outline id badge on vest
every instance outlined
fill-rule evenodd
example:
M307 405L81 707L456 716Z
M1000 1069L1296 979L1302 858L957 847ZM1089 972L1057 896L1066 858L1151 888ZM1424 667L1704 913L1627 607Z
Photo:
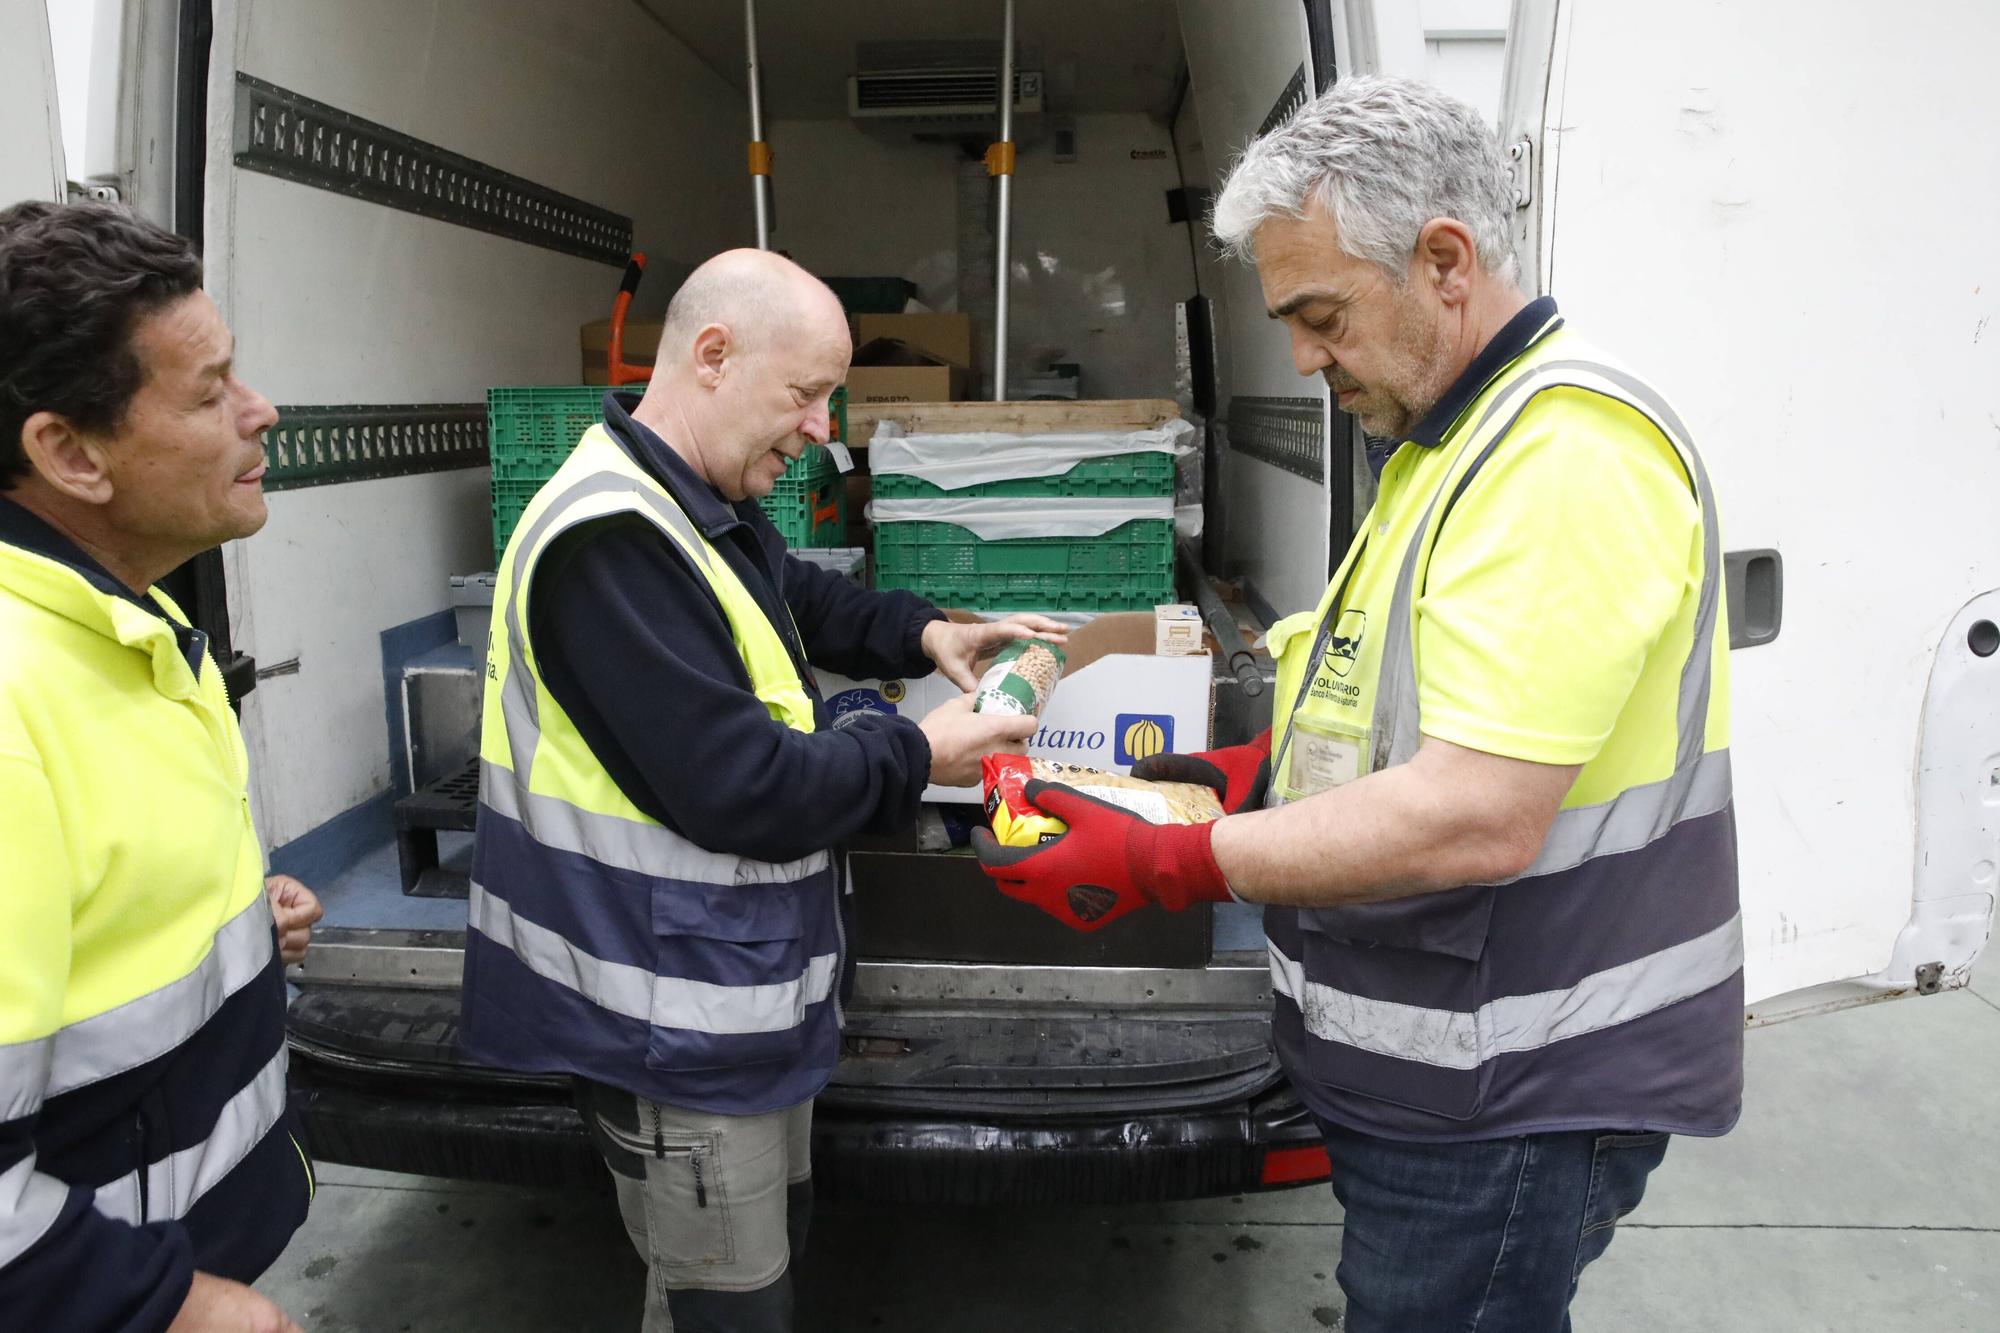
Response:
M1366 772L1371 750L1371 729L1346 725L1326 716L1303 712L1295 713L1291 723L1290 758L1282 793L1286 801L1300 800L1357 779Z
M1286 801L1298 800L1353 781L1370 770L1372 763L1372 711L1368 694L1349 679L1355 674L1367 621L1366 613L1350 609L1338 616L1332 633L1322 638L1308 667L1308 680L1293 711L1288 735L1289 762L1282 773L1281 794Z

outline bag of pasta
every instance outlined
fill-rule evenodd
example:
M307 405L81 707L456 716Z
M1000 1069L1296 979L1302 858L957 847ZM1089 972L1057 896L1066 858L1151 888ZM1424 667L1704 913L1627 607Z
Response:
M1215 790L1202 784L1146 781L1084 766L1007 754L992 754L982 761L985 811L996 841L1007 846L1033 846L1052 841L1067 831L1066 823L1038 809L1025 795L1025 784L1034 779L1062 783L1090 796L1124 808L1155 824L1200 824L1220 818L1224 813Z

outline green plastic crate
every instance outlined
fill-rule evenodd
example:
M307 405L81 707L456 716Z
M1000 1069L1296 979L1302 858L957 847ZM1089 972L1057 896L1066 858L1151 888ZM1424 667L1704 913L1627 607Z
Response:
M792 463L775 484L772 493L758 502L790 548L829 547L846 545L846 483L828 450L810 445L802 457Z
M603 385L493 387L487 391L489 451L492 468L492 522L496 562L528 502L565 461L583 434L602 419Z
M508 465L511 475L525 476L540 466L544 479L563 463L585 431L602 419L602 399L607 390L604 385L497 387L487 391L490 454L496 466Z
M1045 498L1082 497L1147 497L1170 496L1174 493L1175 463L1173 454L1158 452L1135 452L1083 460L1066 472L1057 475L1001 480L947 491L912 475L876 472L872 485L877 499L998 496Z
M1039 575L1166 575L1170 581L1174 567L1173 521L1169 519L1136 519L1094 537L1037 537L984 540L957 524L905 520L876 525L875 534L878 573L942 576Z
M950 576L883 572L878 568L875 584L880 589L904 589L918 593L937 605L985 611L1113 611L1146 610L1176 600L1172 573L1139 575L1094 574Z
M492 467L492 514L495 557L497 561L529 500L568 457L583 434L602 419L603 385L496 387L488 390L489 453ZM826 515L825 487L820 485L811 504L802 489L825 474L839 477L830 453L815 446L789 468L765 506L790 546L837 546L845 543L845 489L837 485L832 488L837 508L832 516ZM846 387L835 389L831 406L840 438L846 438Z

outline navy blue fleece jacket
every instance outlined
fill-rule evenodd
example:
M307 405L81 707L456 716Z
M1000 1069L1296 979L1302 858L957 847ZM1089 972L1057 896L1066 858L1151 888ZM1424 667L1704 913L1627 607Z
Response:
M914 677L934 669L920 648L923 628L943 614L913 593L870 591L788 554L781 537L755 501L728 502L649 429L631 419L637 393L606 393L604 422L615 440L668 490L749 589L782 636L814 702L817 730L807 735L775 722L755 695L721 607L709 588L648 521L628 515L587 523L563 535L541 560L530 595L529 634L545 683L621 790L639 809L710 850L781 862L837 846L859 832L886 832L913 822L929 770L929 745L915 722L896 716L849 714L835 730L810 664L850 676Z

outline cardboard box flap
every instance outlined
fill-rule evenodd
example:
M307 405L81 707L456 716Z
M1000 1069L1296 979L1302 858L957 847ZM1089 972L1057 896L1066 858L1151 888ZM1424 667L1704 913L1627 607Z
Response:
M854 321L856 343L865 343L881 337L893 337L948 364L969 370L973 363L973 331L970 317L964 313L934 312L891 314L859 314Z
M1114 655L1155 655L1155 616L1149 612L1118 612L1099 615L1080 626L1069 629L1063 650L1066 658L1064 676L1065 681L1102 658ZM958 623L976 623L984 618L975 613L958 609L945 609L946 618Z
M850 365L858 368L881 367L945 367L948 363L937 357L913 347L899 339L882 336L865 342L854 350Z

